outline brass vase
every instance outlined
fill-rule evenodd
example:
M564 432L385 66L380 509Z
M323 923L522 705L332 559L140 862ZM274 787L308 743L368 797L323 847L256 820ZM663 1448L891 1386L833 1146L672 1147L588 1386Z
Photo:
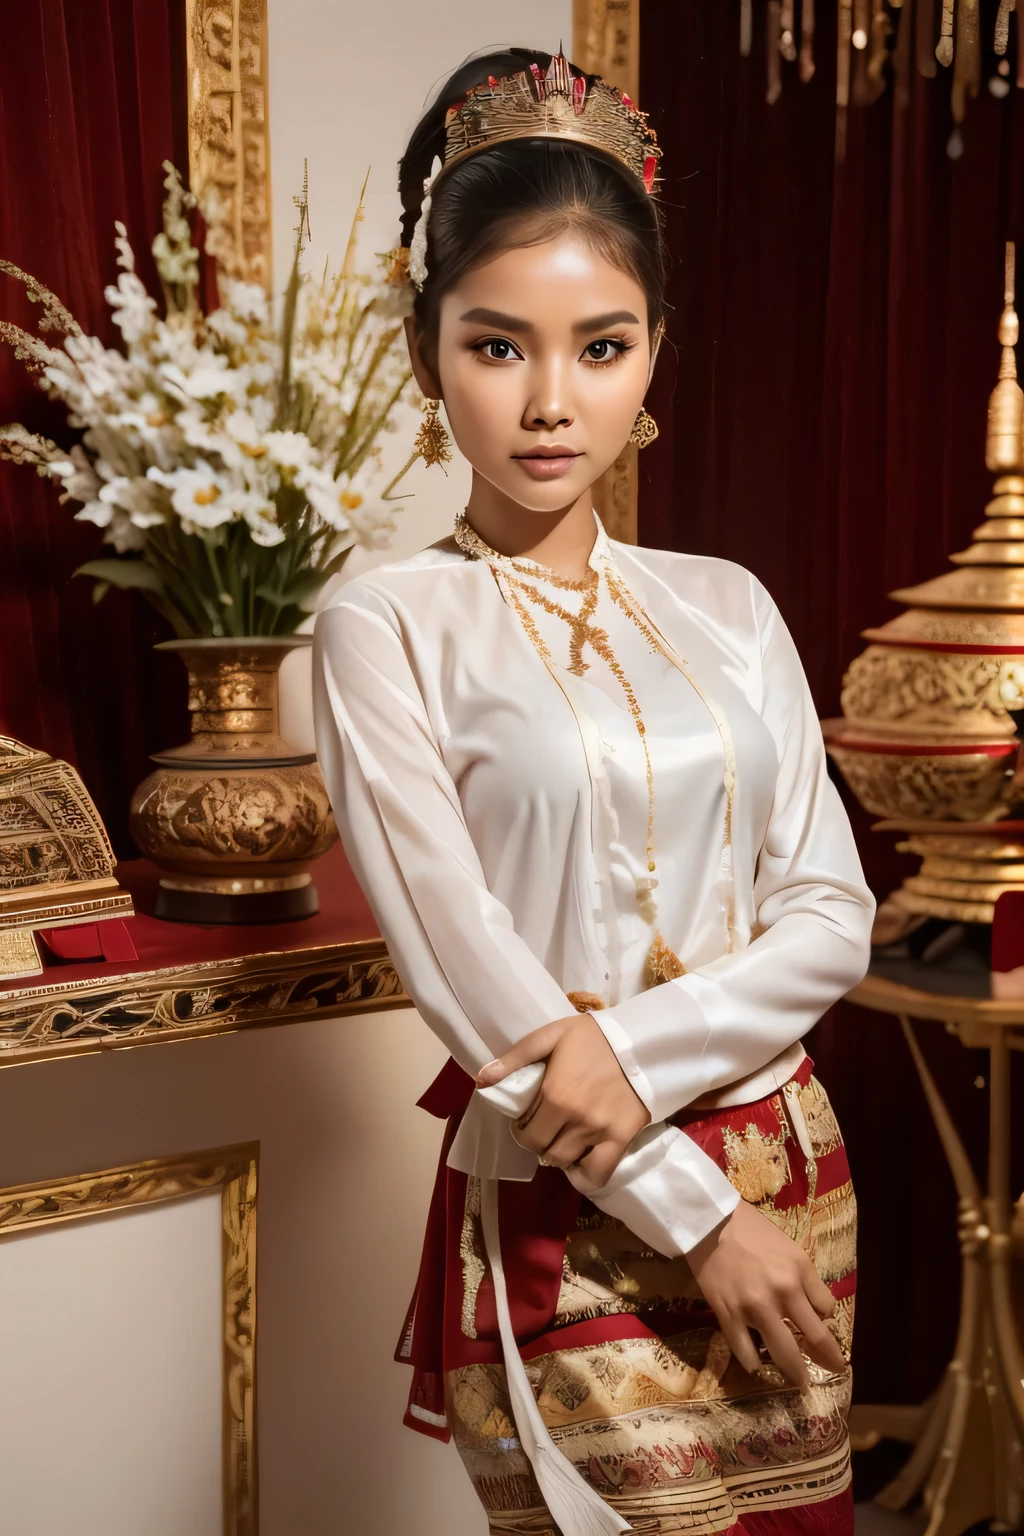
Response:
M843 719L822 722L827 748L863 807L882 818L877 830L901 830L908 836L898 847L923 859L922 867L879 905L874 943L892 944L932 917L960 923L991 924L996 900L1003 892L1024 890L1024 821L1018 819L1024 788L1018 727L1024 720L1024 398L1016 377L1017 317L1013 307L1013 247L1008 248L1005 305L999 328L1002 356L999 381L990 399L986 463L996 478L993 497L968 549L950 556L955 569L889 595L908 606L894 620L863 632L870 645L851 665L842 684Z
M188 669L192 736L188 743L152 756L158 767L136 790L131 804L130 831L137 846L160 870L156 916L194 923L273 923L313 915L320 905L308 866L335 842L337 833L326 790L313 753L299 753L279 735L278 668L289 651L312 644L308 634L275 637L215 638L168 641L156 648L178 652Z

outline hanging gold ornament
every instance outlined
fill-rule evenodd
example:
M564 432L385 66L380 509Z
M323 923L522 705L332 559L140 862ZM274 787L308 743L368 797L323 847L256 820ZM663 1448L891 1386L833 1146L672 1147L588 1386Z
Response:
M452 458L450 439L446 428L438 414L440 401L427 399L424 403L424 416L415 440L415 449L428 467L449 462Z
M802 82L807 83L813 77L815 70L814 50L815 12L815 0L803 0L801 15L801 31L799 55L799 74Z
M951 71L951 101L954 126L946 148L950 158L956 160L964 153L963 128L970 100L978 96L986 69L987 28L991 26L991 46L999 65L989 72L988 89L996 99L1006 99L1014 85L1024 88L1024 0L994 0L983 6L980 0L833 0L837 11L836 160L841 162L845 156L847 116L851 107L867 107L883 93L891 77L896 84L898 104L904 110L909 102L910 70L933 79L941 69ZM787 64L796 62L799 79L806 83L814 76L815 0L780 0L764 0L761 25L767 65L767 101L773 105L782 96ZM754 44L755 10L751 0L741 0L740 53L749 58ZM1017 64L1015 72L1007 56L1011 48L1011 14L1018 17L1016 44Z
M642 406L635 421L629 437L629 442L642 449L648 446L656 440L659 435L659 430L655 419Z

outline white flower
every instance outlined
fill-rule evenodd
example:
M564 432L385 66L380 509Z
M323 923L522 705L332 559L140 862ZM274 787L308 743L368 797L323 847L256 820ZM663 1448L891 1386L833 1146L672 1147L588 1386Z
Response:
M98 496L101 481L81 446L76 444L70 451L70 461L65 472L63 465L59 471L66 498L88 503Z
M75 514L76 520L89 521L102 528L108 527L114 516L114 509L98 499L91 499Z
M117 553L124 553L130 550L140 550L145 546L146 535L129 517L117 512L112 520L105 537L105 541L113 545Z
M272 462L280 468L289 471L300 471L311 467L314 461L313 446L305 433L290 431L271 431L264 434L263 439Z
M416 294L411 283L386 284L377 301L377 312L390 321L402 319L412 315Z
M258 426L250 412L244 409L236 408L222 422L223 431L252 459L264 458L268 450Z
M258 326L266 324L269 316L268 299L265 291L261 286L232 279L221 279L221 286L224 291L224 305L239 318Z
M358 543L368 548L386 548L391 542L397 529L392 510L382 502L373 503L365 502L351 512L352 526Z
M157 306L148 293L143 283L133 271L122 271L115 285L108 285L104 290L104 296L113 311L113 320L121 331L126 343L130 346L138 342L150 331Z
M326 523L339 532L349 532L352 526L350 512L362 500L358 494L350 491L347 476L336 480L326 471L314 468L300 475L297 482L306 492L309 503Z
M134 253L127 236L126 226L120 221L115 221L115 229L116 233L115 246L118 252L117 265L127 272L135 272L135 262Z
M144 530L161 524L166 520L164 507L159 504L159 495L147 478L118 476L106 483L99 491L99 502L117 508L128 514L130 520L135 527Z
M355 541L367 547L385 547L396 529L391 512L379 498L368 497L359 480L343 474L335 479L323 470L311 470L301 475L298 481L306 491L310 503L323 520L340 533L351 533Z
M187 444L205 454L216 454L231 468L238 469L241 465L241 452L233 439L227 438L217 425L197 406L191 406L178 412L175 418L175 424Z
M120 508L99 500L88 502L76 515L76 520L90 521L105 530L104 540L114 546L118 553L144 547L146 536L145 531L136 524L131 517Z
M205 400L226 396L237 398L244 395L248 380L243 371L231 369L226 358L219 354L203 351L197 355L195 366L187 371L175 364L164 364L160 370L168 382L192 399Z
M285 540L284 531L278 526L276 509L273 503L267 498L253 492L241 493L236 492L233 497L237 509L245 520L254 542L260 545L268 547L280 544Z
M172 506L189 528L213 529L231 521L236 511L229 493L232 488L226 477L218 473L207 463L201 460L194 468L180 467L168 473L152 466L147 472L149 479L170 489Z

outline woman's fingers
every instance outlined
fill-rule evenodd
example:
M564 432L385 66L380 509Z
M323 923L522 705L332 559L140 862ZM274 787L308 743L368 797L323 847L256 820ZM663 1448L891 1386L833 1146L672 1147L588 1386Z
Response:
M550 1100L544 1097L543 1090L538 1100L522 1118L511 1122L512 1137L528 1150L541 1154L546 1152L549 1147L568 1128L564 1112L552 1106Z
M797 1294L792 1297L786 1308L789 1319L802 1335L802 1346L805 1353L816 1363L834 1374L842 1374L846 1369L846 1361L838 1342L805 1296Z
M541 1152L542 1161L548 1165L566 1169L574 1165L592 1150L596 1136L584 1128L567 1127Z
M792 1384L801 1387L809 1385L809 1374L799 1346L792 1332L781 1316L767 1313L760 1314L756 1325L763 1341L775 1363Z
M721 1330L733 1355L742 1367L750 1374L755 1374L760 1367L760 1356L749 1329L740 1320L730 1316L722 1311L715 1312Z
M582 1178L578 1177L573 1179L575 1186L585 1193L594 1193L602 1189L609 1181L624 1153L626 1147L621 1142L606 1140L600 1142L578 1160L576 1165Z
M801 1276L804 1290L811 1305L820 1318L829 1318L835 1313L836 1302L831 1292L821 1279L811 1262L807 1259Z
M553 1021L530 1033L514 1044L499 1058L486 1064L478 1073L475 1081L478 1087L491 1087L512 1072L532 1063L546 1061L567 1028L578 1019L578 1014L566 1019Z

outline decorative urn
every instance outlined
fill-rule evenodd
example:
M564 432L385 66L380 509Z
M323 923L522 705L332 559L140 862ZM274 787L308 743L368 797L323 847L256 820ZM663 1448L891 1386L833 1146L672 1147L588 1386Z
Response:
M1017 776L1018 724L1024 707L1024 398L1016 376L1017 317L1013 306L1013 246L1007 248L1005 304L999 327L1002 356L998 382L989 403L986 464L996 477L993 496L969 548L950 557L955 570L889 594L907 608L889 623L862 632L869 647L856 658L843 679L842 718L822 722L826 746L863 807L882 818L875 830L901 830L907 835L898 848L922 857L921 868L880 904L873 937L876 944L894 943L931 917L961 922L991 923L996 900L1004 891L1024 890L1024 820L1016 819L1015 804L1024 801L1024 779Z
M300 753L279 736L278 669L287 652L312 643L308 634L275 637L213 638L167 641L157 648L178 652L188 668L192 735L189 743L152 756L158 767L136 790L131 805L130 829L137 846L160 870L156 916L190 922L217 923L277 922L313 915L319 906L309 867L338 837L326 790L312 753Z

